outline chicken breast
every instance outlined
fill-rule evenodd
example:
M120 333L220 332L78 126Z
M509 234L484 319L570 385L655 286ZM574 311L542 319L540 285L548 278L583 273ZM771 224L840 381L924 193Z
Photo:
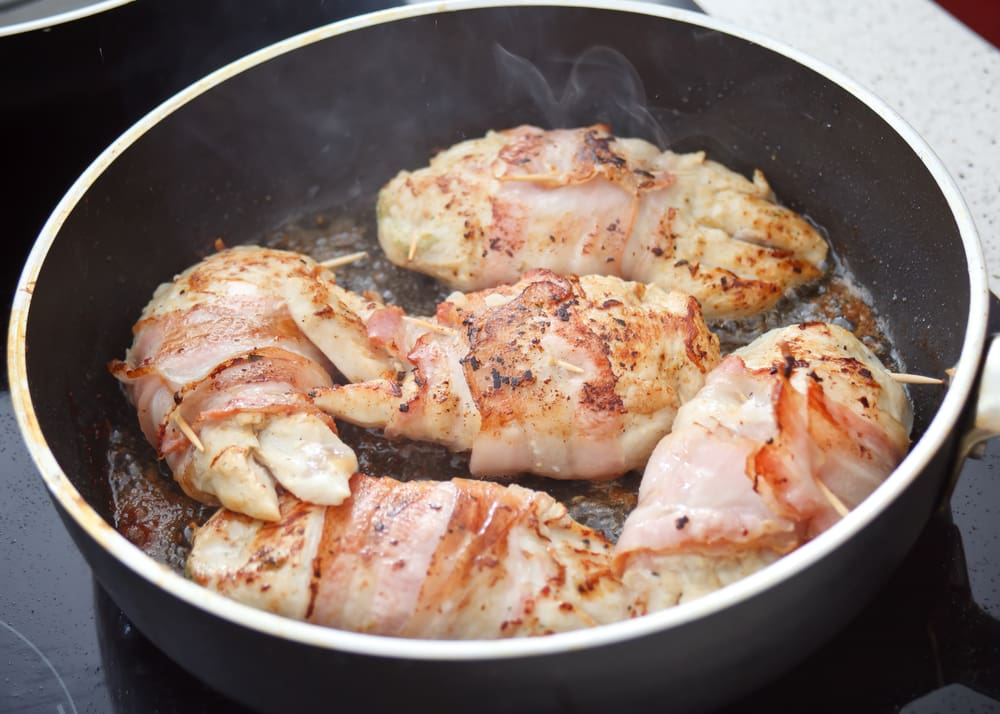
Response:
M282 521L270 524L222 509L197 531L187 569L194 581L246 604L289 617L338 628L376 634L417 638L482 639L537 635L582 628L626 618L630 613L620 583L610 570L611 544L600 534L572 521L564 507L547 495L519 487L470 480L398 482L392 479L356 475L351 482L351 497L338 507L308 505L286 494L281 498Z
M773 330L726 358L709 376L699 394L681 408L671 433L658 444L644 471L637 508L629 515L615 550L615 567L643 608L658 609L702 595L763 567L831 526L878 487L906 454L913 414L905 394L877 359L851 333L830 324L809 323Z
M432 275L459 290L477 290L515 281L530 268L547 268L559 273L613 275L687 293L699 299L706 319L739 318L765 311L789 290L820 276L827 256L827 243L806 219L779 204L760 170L752 181L710 160L703 153L675 154L638 139L617 139L604 124L589 127L548 131L527 125L459 143L434 157L428 167L399 173L379 193L377 210L379 241L392 262Z
M110 371L122 382L137 411L142 430L188 496L269 521L280 518L275 481L302 499L325 505L339 504L348 494L348 479L358 467L353 451L340 441L333 419L313 404L307 392L314 387L331 385L330 364L323 350L336 355L342 371L366 378L392 369L396 364L382 353L370 352L363 322L345 306L334 319L318 320L346 301L358 300L336 286L333 276L308 258L297 254L253 247L242 247L218 252L158 288L133 329L134 340L123 361L112 361Z
M313 391L314 402L334 416L362 426L384 428L386 435L435 442L454 450L470 450L473 475L506 475L526 472L557 478L599 479L616 477L643 465L658 440L669 431L678 407L698 391L706 375L719 361L718 339L706 328L696 301L688 296L606 276L566 277L538 269L514 285L468 294L455 293L440 306L433 320L409 319L396 307L373 312L366 321L372 343L413 367L395 377Z

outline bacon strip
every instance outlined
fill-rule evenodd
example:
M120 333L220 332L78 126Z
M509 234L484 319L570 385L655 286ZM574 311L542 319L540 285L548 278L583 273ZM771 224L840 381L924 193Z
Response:
M657 445L644 472L637 508L629 515L616 548L615 569L652 609L700 595L756 570L814 537L841 518L840 509L855 507L885 479L907 452L912 416L906 396L875 357L853 335L832 325L809 323L771 331L725 359L709 376L700 393L681 408L672 432Z
M404 637L470 639L540 635L620 620L631 614L620 583L610 570L611 544L600 534L573 521L562 506L547 495L523 488L469 480L403 482L357 474L351 481L352 496L338 507L321 507L302 503L288 495L281 497L282 522L270 524L222 510L197 531L188 572L198 582L246 604L302 620L349 630Z

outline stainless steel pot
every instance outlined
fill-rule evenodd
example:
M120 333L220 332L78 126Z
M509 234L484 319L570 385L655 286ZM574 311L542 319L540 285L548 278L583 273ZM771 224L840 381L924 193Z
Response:
M944 491L970 418L982 428L962 448L997 431L996 407L975 395L986 346L989 291L974 225L957 189L929 148L899 117L854 82L794 50L707 17L646 4L582 1L571 4L452 2L387 10L305 33L234 62L165 102L114 142L76 182L49 219L25 267L14 303L8 344L11 390L22 431L60 515L105 589L148 637L181 665L223 692L263 711L287 711L331 707L383 709L407 704L477 710L583 711L642 706L686 710L706 709L740 695L791 666L843 625L880 586L911 545ZM589 630L518 641L458 642L399 640L326 629L258 612L206 591L143 554L113 529L99 499L104 454L94 431L123 400L104 366L129 340L129 326L156 285L204 255L218 236L231 243L254 240L293 217L343 203L369 199L398 168L420 166L435 147L522 122L569 125L609 121L617 132L665 141L678 150L700 149L741 170L763 167L778 195L828 229L835 249L870 290L907 369L928 375L955 368L948 387L913 389L917 439L908 457L880 489L833 528L768 568L705 598L638 619ZM620 72L594 92L564 91L576 60L597 48ZM992 395L996 367L982 383Z

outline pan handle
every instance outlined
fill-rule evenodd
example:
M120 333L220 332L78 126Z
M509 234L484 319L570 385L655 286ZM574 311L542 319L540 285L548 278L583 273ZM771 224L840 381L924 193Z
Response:
M991 293L989 302L987 327L991 335L979 377L979 383L967 419L962 422L968 426L959 439L956 457L950 476L940 500L941 509L948 509L951 497L965 461L969 457L980 458L984 456L986 443L989 439L1000 435L1000 298Z
M994 334L988 347L973 408L971 427L962 437L959 446L959 456L960 462L969 456L981 456L986 441L1000 434L1000 335Z

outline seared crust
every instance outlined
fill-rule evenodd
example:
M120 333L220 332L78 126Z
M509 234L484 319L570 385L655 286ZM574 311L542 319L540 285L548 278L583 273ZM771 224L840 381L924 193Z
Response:
M691 294L698 299L707 318L740 318L769 309L786 291L820 276L826 259L827 243L806 219L778 204L761 171L750 180L706 158L703 152L676 155L641 140L614 138L606 125L588 127L548 131L526 125L460 143L434 157L427 168L401 173L384 187L378 197L379 241L392 262L433 275L455 288L472 291L514 281L530 268L547 268L560 273L613 275Z
M504 475L528 472L556 478L614 478L642 465L658 439L668 431L679 405L694 395L719 358L718 340L703 322L697 302L689 296L607 276L560 276L546 270L535 270L516 284L470 294L454 294L438 308L434 321L408 321L397 308L373 312L367 324L375 342L414 365L397 380L381 380L316 391L316 402L334 416L363 426L384 428L388 435L433 441L455 450L472 450L470 467L474 475Z

